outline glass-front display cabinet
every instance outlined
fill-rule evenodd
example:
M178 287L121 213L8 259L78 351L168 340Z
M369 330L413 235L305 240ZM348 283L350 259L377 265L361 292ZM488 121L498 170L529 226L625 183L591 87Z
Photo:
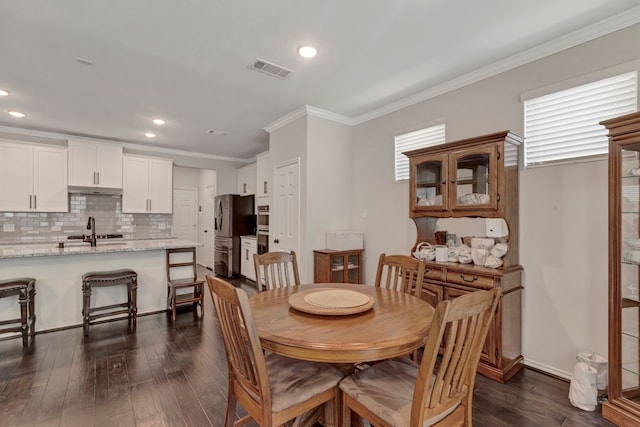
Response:
M640 232L639 228L640 210L640 112L601 122L609 131L609 339L609 380L608 401L603 404L603 417L619 425L640 425Z
M521 138L509 132L498 133L425 148L405 153L410 159L410 211L412 217L431 216L445 217L452 216L484 216L501 217L504 210L503 199L507 190L504 177L505 168L510 167L517 171L518 149L521 143Z
M314 283L349 283L358 284L362 283L362 258L363 250L359 249L338 251L336 250L325 249L323 250L314 250Z

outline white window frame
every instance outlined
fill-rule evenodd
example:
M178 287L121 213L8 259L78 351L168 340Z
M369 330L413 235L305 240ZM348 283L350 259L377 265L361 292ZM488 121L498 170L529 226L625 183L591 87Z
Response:
M394 138L394 174L395 182L407 182L409 179L409 158L402 153L421 148L445 144L445 135L446 127L444 122L435 124L416 130L395 135Z
M638 95L638 71L634 70L604 78L600 77L596 80L535 97L524 98L524 127L525 131L524 158L525 168L600 159L605 158L608 151L607 130L598 122L636 111Z

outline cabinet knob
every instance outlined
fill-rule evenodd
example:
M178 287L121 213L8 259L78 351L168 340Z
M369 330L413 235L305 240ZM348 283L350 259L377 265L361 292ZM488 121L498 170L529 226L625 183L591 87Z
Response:
M279 238L278 240L277 238L273 240L274 243L279 244Z

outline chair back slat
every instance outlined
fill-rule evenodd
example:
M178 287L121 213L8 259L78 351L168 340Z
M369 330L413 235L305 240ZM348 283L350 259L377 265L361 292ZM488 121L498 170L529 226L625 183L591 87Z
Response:
M453 407L459 404L470 405L480 355L490 326L501 296L499 288L494 290L472 292L452 300L443 301L438 304L430 332L426 343L417 383L414 391L410 427L422 426L424 420L436 413L442 413L444 408ZM439 351L444 342L444 350L437 364Z
M425 266L425 262L406 255L387 255L383 253L380 255L375 283L376 286L383 287L419 296L422 288L422 279L424 274Z
M254 256L254 261L258 291L268 290L293 286L298 286L300 282L296 255L294 251L289 252L271 252Z
M266 364L257 333L247 296L243 290L236 288L222 279L207 275L207 282L214 304L223 338L228 364L228 374L233 381L262 408L270 408L271 400Z

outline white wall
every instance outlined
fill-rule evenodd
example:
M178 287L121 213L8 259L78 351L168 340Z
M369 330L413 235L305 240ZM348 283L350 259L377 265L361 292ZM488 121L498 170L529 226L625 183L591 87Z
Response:
M188 168L184 167L174 166L173 169L173 188L192 188L197 190L199 186L199 170L194 168Z
M520 263L524 266L523 349L526 363L563 376L570 376L577 352L594 351L607 356L607 167L604 161L523 170L520 175ZM446 119L446 140L451 141L507 129L523 135L523 106L519 99L522 93L640 58L640 24L628 28L438 97L367 122L355 127L352 182L352 228L365 231L366 278L372 278L375 271L375 259L381 252L408 253L416 238L415 226L408 218L408 183L394 184L393 165L393 137L394 133L442 118Z

